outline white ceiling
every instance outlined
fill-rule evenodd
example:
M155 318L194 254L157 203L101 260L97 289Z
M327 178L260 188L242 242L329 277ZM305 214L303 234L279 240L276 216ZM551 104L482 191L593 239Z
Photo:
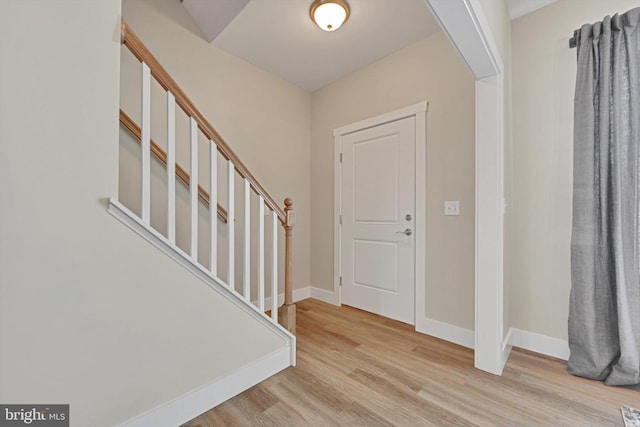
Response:
M558 0L507 0L509 11L510 17L512 20L534 11L545 6L553 3Z
M424 0L348 0L351 10L349 20L335 32L323 32L310 20L309 11L312 0L181 0L183 5L202 30L209 42L225 51L284 79L310 92L314 91L386 56L439 31L439 26L429 11ZM507 0L512 20L557 0L552 0Z
M249 2L251 0L180 0L193 19L200 28L208 41L212 42L226 27Z
M348 0L351 10L350 18L342 27L333 32L322 31L310 20L309 11L312 0L251 0L212 42L216 46L311 92L440 30L425 4L424 0ZM194 19L202 27L203 10L195 11L192 5L205 2L204 0L184 0L184 5L193 17L195 13L201 19ZM222 8L235 0L206 0L212 8ZM203 28L204 34L213 33Z

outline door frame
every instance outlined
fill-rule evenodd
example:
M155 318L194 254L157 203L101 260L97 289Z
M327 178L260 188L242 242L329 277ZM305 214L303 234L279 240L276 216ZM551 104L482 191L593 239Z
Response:
M413 325L417 327L421 319L425 318L426 271L424 262L418 262L418 260L425 260L426 254L426 118L428 110L428 102L424 101L410 106L360 121L334 129L333 133L334 137L334 285L333 294L337 300L333 302L340 306L342 302L341 285L342 261L340 216L342 209L341 147L342 137L348 134L377 126L411 117L415 117L415 212L414 233L415 239L414 268L414 301L415 311Z

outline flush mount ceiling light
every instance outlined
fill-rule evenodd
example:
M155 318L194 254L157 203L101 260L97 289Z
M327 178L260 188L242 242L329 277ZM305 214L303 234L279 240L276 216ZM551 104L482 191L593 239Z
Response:
M311 4L310 14L311 18L322 30L331 32L336 30L349 18L350 10L348 3L344 0L316 0Z

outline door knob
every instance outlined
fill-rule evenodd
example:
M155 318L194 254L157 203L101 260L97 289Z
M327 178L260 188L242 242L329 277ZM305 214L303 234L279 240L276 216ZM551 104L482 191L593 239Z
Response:
M412 230L411 228L407 228L403 231L398 231L395 233L400 234L404 234L408 236L411 236L412 234Z

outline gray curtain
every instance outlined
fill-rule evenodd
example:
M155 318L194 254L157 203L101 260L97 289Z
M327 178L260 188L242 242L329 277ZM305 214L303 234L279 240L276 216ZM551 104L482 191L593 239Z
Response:
M571 249L571 263L572 283L570 300L569 335L570 356L567 369L571 374L603 381L609 385L640 385L640 146L640 7L591 25L585 25L577 32L578 64L574 119L574 162L573 223Z

